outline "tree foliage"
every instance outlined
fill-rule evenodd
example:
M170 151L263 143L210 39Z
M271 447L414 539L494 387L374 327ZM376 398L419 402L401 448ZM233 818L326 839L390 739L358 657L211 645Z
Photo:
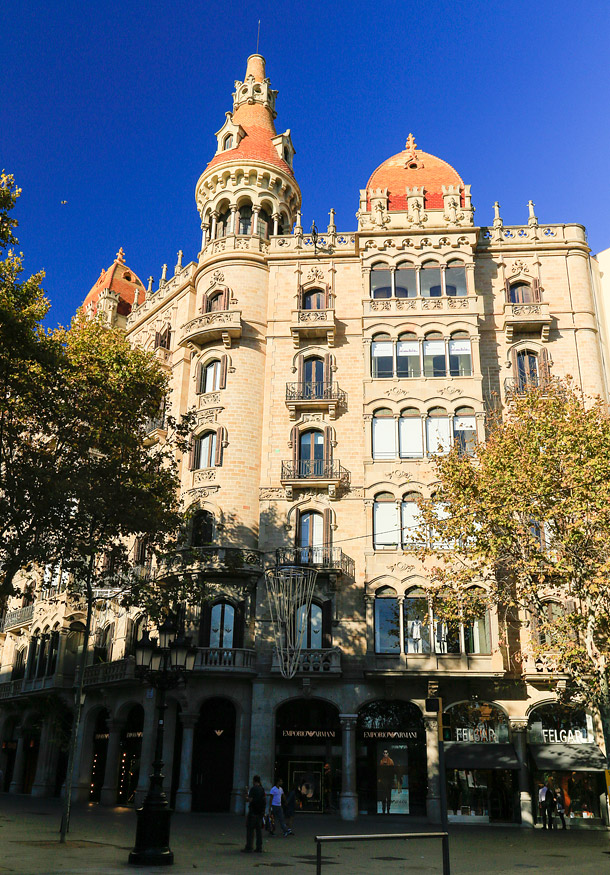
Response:
M567 692L601 708L607 733L609 708L608 673L610 614L610 423L606 403L597 398L585 398L569 380L543 389L532 388L513 399L504 415L495 414L489 419L487 441L477 447L472 456L462 455L457 447L436 462L439 485L434 504L421 505L426 527L432 532L432 543L451 545L451 550L430 549L436 560L431 574L437 603L456 613L481 611L481 605L470 605L469 587L483 582L488 590L490 603L498 605L505 617L519 613L529 619L530 653L546 660L547 666L567 679ZM550 612L546 606L553 601L558 607ZM439 515L438 501L444 510Z

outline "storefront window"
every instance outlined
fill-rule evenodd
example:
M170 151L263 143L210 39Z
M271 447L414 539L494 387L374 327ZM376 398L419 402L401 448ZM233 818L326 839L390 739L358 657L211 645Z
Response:
M535 744L562 743L579 744L594 743L592 717L583 710L556 703L539 706L531 714L528 727L528 742Z
M501 743L508 742L508 724L506 716L498 707L485 702L464 702L449 707L443 716L443 735L445 741L480 743Z

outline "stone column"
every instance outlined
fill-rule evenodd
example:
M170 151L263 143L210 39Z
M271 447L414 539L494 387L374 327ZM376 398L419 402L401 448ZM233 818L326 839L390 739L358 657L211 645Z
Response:
M139 777L134 802L136 808L141 806L149 788L157 729L157 719L156 698L154 692L151 698L145 697L143 704L145 713L144 718Z
M237 233L238 209L236 205L232 205L230 208L231 213L230 224L230 230L227 232L234 235Z
M121 733L124 727L124 721L109 719L107 722L109 734L103 784L100 795L100 804L112 806L117 805L117 792L119 776L120 749Z
M73 772L72 797L73 802L85 802L89 800L91 785L93 738L94 729L89 720L89 713L82 712L77 735ZM61 793L65 794L65 783Z
M426 733L426 744L428 788L426 804L429 823L441 823L440 780L446 780L446 775L440 775L439 768L439 740L438 736L439 728L437 716L432 717L426 716L424 722Z
M23 777L25 757L25 744L24 731L23 727L16 728L17 742L17 746L12 779L9 789L9 793L14 794L22 793L23 787Z
M182 744L180 765L179 782L176 795L175 806L175 810L185 812L191 811L192 795L191 785L192 775L192 765L194 734L194 728L198 718L198 714L181 714L182 732Z
M42 728L39 743L39 749L34 780L31 791L31 795L35 797L42 797L50 795L50 779L51 766L53 758L53 741L49 721L45 721Z
M356 728L357 714L339 714L342 731L342 788L340 796L340 812L342 820L353 821L358 817L358 795L356 791Z
M280 216L278 213L274 213L272 217L273 221L273 235L276 236L278 235L279 227L279 222Z
M252 209L252 221L251 232L252 236L258 235L258 218L261 208L260 206L256 205Z
M528 828L534 826L534 821L530 786L531 786L529 770L527 760L527 750L526 737L528 722L525 718L510 720L514 745L519 763L519 776L518 774L521 821L521 827Z
M251 718L250 697L244 694L241 708L237 710L237 717L234 758L234 772L230 811L236 814L245 814L245 798L244 791L245 787L250 785L248 770L249 764L249 742ZM287 787L286 792L291 789Z
M219 215L217 211L213 211L212 214L211 230L210 235L212 241L216 238L217 222Z
M267 684L257 679L252 686L252 710L250 740L250 767L252 774L260 774L263 786L267 791L273 784L274 776L274 730L273 711L275 703L274 688L272 684Z

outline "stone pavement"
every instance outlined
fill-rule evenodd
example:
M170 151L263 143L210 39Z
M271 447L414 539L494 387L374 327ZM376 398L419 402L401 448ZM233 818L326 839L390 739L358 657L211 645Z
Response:
M296 837L266 839L263 855L241 853L245 831L243 818L225 815L178 814L173 817L171 845L176 861L173 867L151 869L129 866L127 860L135 835L135 816L132 808L75 807L67 846L57 843L61 809L58 801L1 795L0 800L0 873L10 872L26 875L65 873L116 873L169 872L175 875L198 872L202 875L233 875L291 868L294 873L315 873L315 834L427 831L429 826L399 817L363 818L349 825L334 817L303 815L295 817ZM450 830L451 875L516 875L528 872L585 875L605 875L610 872L610 832L577 830L555 833L506 827L452 826ZM430 840L412 842L390 840L325 846L323 875L392 875L400 873L441 873L440 841Z

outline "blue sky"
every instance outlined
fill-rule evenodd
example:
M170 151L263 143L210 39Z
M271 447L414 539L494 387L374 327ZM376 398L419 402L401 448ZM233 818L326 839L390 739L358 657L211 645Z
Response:
M222 126L235 81L244 77L246 57L256 50L257 19L261 19L260 46L273 87L279 90L277 131L290 128L296 149L295 170L303 195L303 223L324 227L330 206L336 209L339 230L354 229L359 190L379 163L402 149L410 130L421 148L449 161L471 186L478 224L491 223L493 201L500 201L505 224L527 222L527 200L533 198L540 221L585 223L593 252L610 247L610 205L608 63L610 5L606 2L515 2L508 4L440 0L372 2L222 2L84 2L20 0L1 9L0 74L3 86L3 118L0 136L0 165L14 174L24 193L16 211L27 271L46 269L45 287L53 305L48 324L66 323L121 245L127 261L145 283L151 273L157 283L164 261L173 269L178 248L191 261L200 245L200 229L194 201L195 183L216 149L213 134Z

